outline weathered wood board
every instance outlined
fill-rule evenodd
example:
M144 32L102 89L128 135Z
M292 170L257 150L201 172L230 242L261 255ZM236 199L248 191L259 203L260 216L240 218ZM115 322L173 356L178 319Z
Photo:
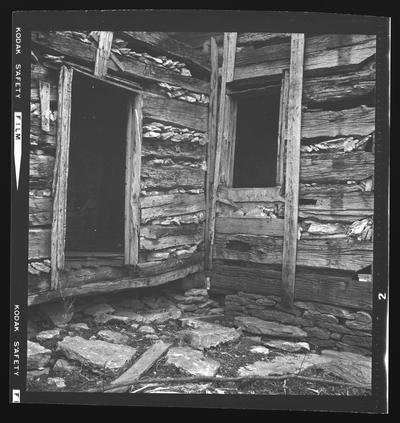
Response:
M313 301L346 307L368 310L372 310L372 283L360 282L354 279L352 273L338 272L329 272L297 266L294 300ZM215 260L211 289L216 289L251 292L266 295L280 295L281 267L261 264L239 262L228 264Z

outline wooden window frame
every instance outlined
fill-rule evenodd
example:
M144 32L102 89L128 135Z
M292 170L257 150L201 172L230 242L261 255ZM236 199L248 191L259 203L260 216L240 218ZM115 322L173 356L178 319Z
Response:
M100 80L106 84L113 85L128 92L127 99L126 157L125 186L124 231L124 265L134 266L138 264L138 257L140 233L140 205L139 201L140 191L141 159L142 129L142 110L143 100L140 91L111 82L70 66L62 65L60 71L58 89L58 110L56 155L54 171L52 192L53 200L53 212L51 238L51 289L60 289L60 277L65 265L65 251L67 196L69 165L69 157L72 99L72 90L73 74L77 72L93 79ZM88 252L88 256L93 254Z

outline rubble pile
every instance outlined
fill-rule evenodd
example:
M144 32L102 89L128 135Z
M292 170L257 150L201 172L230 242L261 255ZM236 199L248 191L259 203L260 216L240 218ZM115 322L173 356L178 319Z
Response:
M147 139L152 140L169 141L178 143L183 142L198 143L201 145L207 144L207 137L206 133L198 132L187 128L183 128L175 127L171 125L166 125L159 122L148 122L143 127L143 133L142 137L145 142Z

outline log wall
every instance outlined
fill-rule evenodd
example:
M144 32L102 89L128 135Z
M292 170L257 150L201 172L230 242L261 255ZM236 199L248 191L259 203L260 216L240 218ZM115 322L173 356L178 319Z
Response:
M131 34L115 34L111 56L107 64L110 82L141 90L143 98L143 130L140 198L141 218L139 249L139 265L135 268L124 267L122 259L119 254L104 257L84 255L67 259L65 269L61 277L61 287L64 297L155 285L178 279L202 269L203 257L205 206L204 190L208 134L208 103L209 85L207 73L200 79L191 77L190 66L194 66L196 75L200 73L197 61L184 64L164 57L161 66L159 58L144 54L145 44L140 55L134 52L135 42L131 45ZM49 290L50 252L50 239L53 201L51 192L54 171L57 128L56 124L58 68L61 62L66 61L78 69L91 74L96 54L96 44L84 33L54 31L49 33L33 32L32 39L31 118L30 188L29 209L29 305L58 298L60 293ZM50 88L50 126L46 132L42 128L40 101L40 85L48 81Z
M306 37L302 114L300 180L299 224L295 300L312 301L367 310L372 307L372 282L358 282L357 273L372 265L373 245L372 241L374 198L373 188L374 162L373 150L375 123L375 36L326 35L316 37ZM233 294L242 291L266 295L279 295L281 272L283 239L284 195L280 198L248 194L246 199L220 192L217 217L215 246L213 250L214 268L212 286L215 290ZM236 55L235 79L231 84L231 92L244 95L253 90L252 84L258 89L280 79L282 70L288 67L290 41L282 39L277 43L272 43L238 47Z

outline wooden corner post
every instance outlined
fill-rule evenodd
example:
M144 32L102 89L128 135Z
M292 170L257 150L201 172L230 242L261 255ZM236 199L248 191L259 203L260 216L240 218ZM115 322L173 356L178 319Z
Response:
M66 219L67 199L67 191L70 136L71 108L71 101L73 70L65 66L62 66L59 74L58 93L57 135L56 156L54 171L52 191L53 201L53 209L51 239L51 289L58 289L60 286L60 274L64 268L65 252Z
M218 73L219 69L218 58L218 47L216 43L215 38L211 37L210 44L211 45L210 54L211 73L210 80L209 120L208 125L208 139L207 162L206 198L206 219L205 242L205 270L207 273L210 269L212 259L211 254L211 233L210 220L211 206L213 198L213 187L215 167L215 154L217 137L218 109Z
M230 106L231 99L226 93L226 84L234 79L234 72L236 49L237 33L233 32L231 33L224 33L223 59L219 109L218 118L218 126L215 151L214 169L213 180L210 193L209 224L208 228L209 232L209 243L210 247L208 266L208 270L211 270L212 262L212 247L214 243L216 212L217 189L221 179L221 166L221 160L222 152L227 150L229 137L232 133L230 126L231 107Z
M142 125L142 109L143 101L142 97L139 93L134 98L130 98L128 102L127 134L126 153L125 202L124 239L124 265L138 265L139 238L140 224L140 205L139 201L140 193L141 163Z
M304 54L304 34L292 34L291 39L291 43L288 98L287 124L286 128L287 136L286 174L285 193L284 239L283 244L282 273L281 293L282 299L282 305L287 308L293 307L295 280L298 228L299 175L300 173L300 157L302 98Z
M95 62L94 75L99 77L103 77L107 75L108 65L108 60L110 56L112 44L113 36L113 32L107 31L98 31L98 44L96 54Z

